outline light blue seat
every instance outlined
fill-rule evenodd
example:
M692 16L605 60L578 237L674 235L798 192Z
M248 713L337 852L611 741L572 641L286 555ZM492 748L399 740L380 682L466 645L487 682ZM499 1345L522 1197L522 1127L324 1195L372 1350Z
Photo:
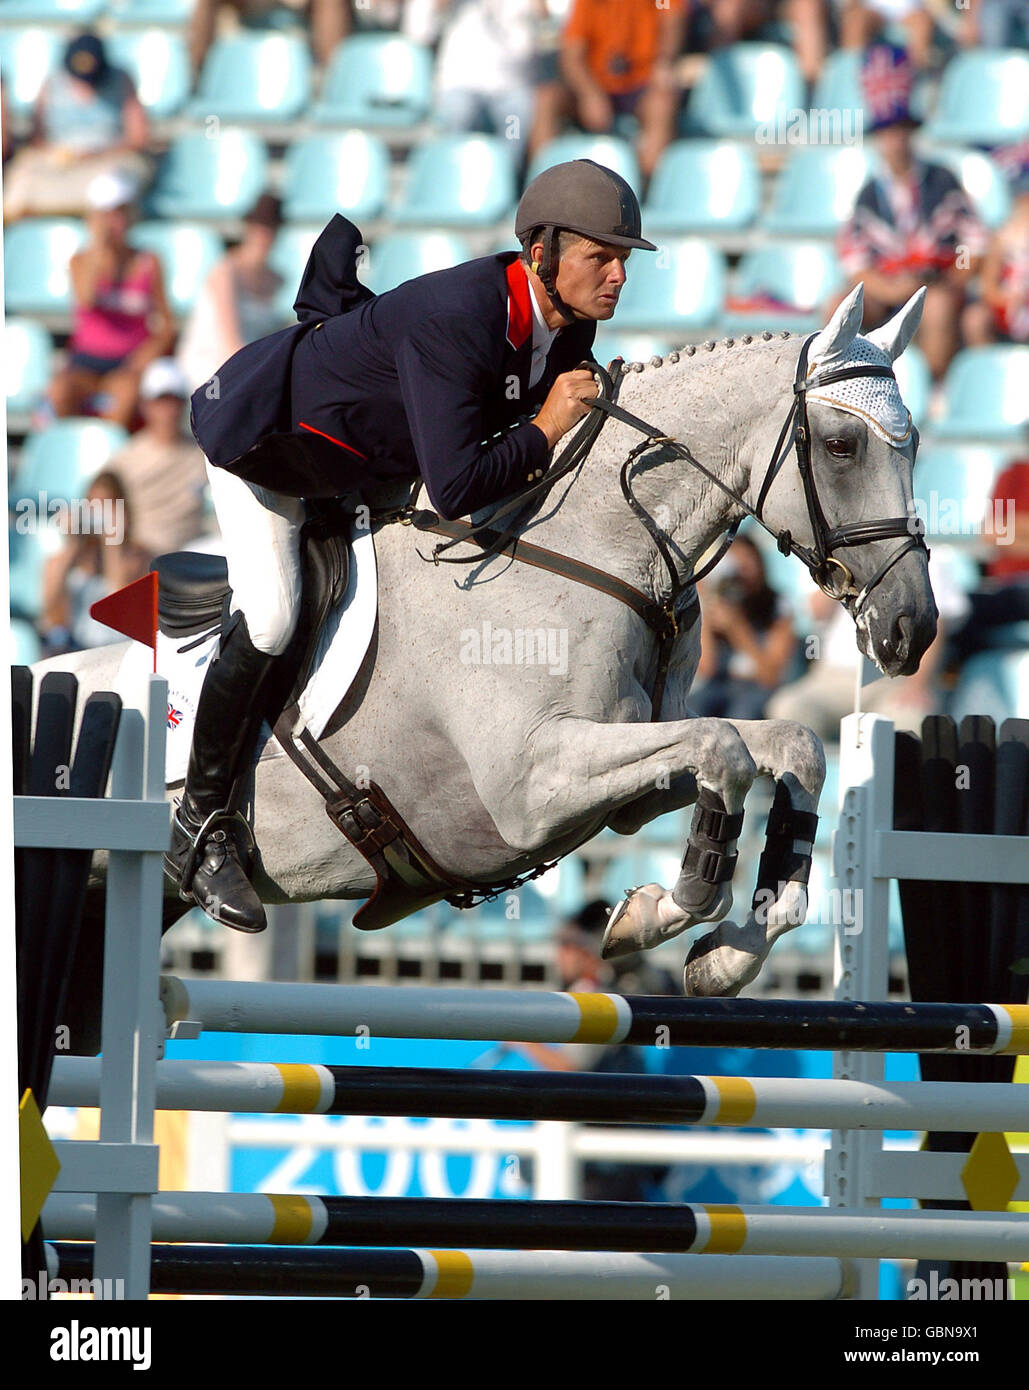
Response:
M2 365L8 414L28 413L42 401L52 373L53 344L49 333L35 321L8 318L4 327Z
M823 242L790 242L759 246L745 253L737 269L735 294L742 300L769 299L769 306L727 308L723 320L725 327L736 334L774 331L811 332L825 324L825 301L843 284L843 276L833 249Z
M22 618L13 618L10 623L9 648L11 665L30 665L39 660L42 654L42 645L38 634L32 623Z
M311 96L312 61L307 41L296 34L242 33L215 40L207 54L198 81L196 94L187 108L189 114L200 121L215 115L224 121L253 123L290 121L305 111Z
M320 98L310 111L310 118L317 125L411 127L426 119L431 104L433 59L430 50L399 35L374 33L353 35L341 43L330 58Z
M618 355L627 363L633 361L646 362L653 356L664 356L679 345L673 336L619 330L616 317L615 325L598 328L593 349L595 359L605 366ZM630 275L635 267L630 268Z
M65 314L71 311L70 258L83 246L86 236L84 223L77 219L57 218L33 218L21 221L6 229L4 235L4 271L6 306L9 313L30 315Z
M676 141L666 148L654 173L643 213L643 227L648 236L665 233L706 233L744 229L752 224L760 207L760 178L754 154L750 147L727 141L697 139Z
M765 231L778 235L801 236L832 236L851 215L859 192L872 173L874 158L865 147L856 145L834 147L812 145L793 148L775 183L771 207L763 223Z
M944 68L936 108L924 132L927 138L937 143L994 146L1014 143L1029 134L1029 54L1019 50L992 50L977 48L957 53Z
M939 148L926 151L925 158L950 169L958 179L983 222L991 228L997 228L1006 221L1010 213L1012 200L1008 181L992 158L986 152L958 147Z
M107 0L0 0L0 24L23 23L30 24L39 22L75 26L87 26L106 9Z
M473 135L469 136L446 136L428 141L414 150L408 160L405 185L399 201L391 210L391 218L398 224L416 224L446 227L488 227L510 213L516 197L515 163L509 143L496 137Z
M902 355L892 364L902 399L910 412L915 426L921 430L928 413L932 386L931 374L924 353L914 344L909 344Z
M616 313L618 329L658 333L679 338L716 324L722 310L726 285L726 265L724 256L718 249L700 239L670 239L659 247L659 252L642 254L631 262L627 281L621 293Z
M104 420L72 417L55 421L44 430L29 437L25 443L20 466L10 484L10 505L16 509L19 499L37 500L40 493L46 493L50 501L83 498L90 482L127 440L129 435L120 425Z
M0 72L3 76L5 98L8 114L23 115L31 110L41 87L48 74L59 65L65 41L54 30L37 27L25 28L0 28Z
M215 231L207 225L192 225L178 222L146 221L137 224L129 230L128 239L133 246L150 251L157 255L162 267L165 289L171 309L179 317L188 316L209 271L224 252L224 244Z
M686 133L752 139L760 127L788 120L790 113L806 107L804 84L794 53L786 46L743 42L712 52L707 67L691 93L684 116Z
M196 0L108 0L108 14L117 24L119 29L125 26L158 26L162 28L183 27L187 25Z
M51 527L21 529L18 524L18 513L15 513L15 521L8 529L10 572L10 609L13 619L35 620L41 616L43 604L43 574L48 555L61 548L62 538L58 531ZM35 516L39 503L33 500L33 510L24 512L25 517Z
M357 129L345 132L317 134L300 139L289 147L286 154L284 190L284 217L289 221L315 221L323 226L337 211L352 219L379 217L387 197L389 173L389 153L382 139Z
M977 532L991 504L993 486L1002 466L1003 458L998 451L982 445L959 447L928 444L920 448L914 469L913 489L918 513L926 523L929 543L939 540L956 543L977 541Z
M370 248L366 283L379 295L407 281L420 275L462 264L471 258L470 246L459 236L445 231L415 233L394 233L377 240Z
M221 130L216 139L210 139L201 131L187 132L175 139L160 162L153 186L144 200L147 215L169 218L205 220L238 217L249 211L267 184L268 158L264 144L254 132L228 128Z
M638 162L631 144L618 136L599 136L579 133L561 136L551 141L536 154L530 164L525 181L530 181L546 169L558 164L578 159L589 159L610 168L622 176L639 195L641 184Z
M187 47L184 37L156 28L115 33L106 40L106 46L112 63L128 72L132 78L141 104L152 119L164 119L178 112L189 96L192 81Z
M959 720L969 714L991 716L999 724L1004 718L1029 716L1029 651L997 651L977 652L963 667L956 687L948 704L948 713Z
M296 320L292 305L297 295L302 275L314 243L321 231L322 227L305 227L283 226L277 233L268 257L268 264L283 277L283 284L278 295L278 303L282 316L283 326Z
M864 100L860 79L861 55L858 49L836 49L827 55L816 83L811 108L820 111L838 111L842 113L861 113L863 124Z
M1029 345L992 345L964 349L955 356L948 368L944 382L946 409L944 417L933 422L932 433L937 438L966 438L976 440L1020 440L1029 416Z

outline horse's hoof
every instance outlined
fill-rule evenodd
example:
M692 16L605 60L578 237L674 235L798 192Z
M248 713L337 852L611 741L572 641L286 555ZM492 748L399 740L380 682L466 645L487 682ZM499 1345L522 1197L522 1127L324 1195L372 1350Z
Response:
M767 946L763 953L746 949L743 943L744 930L731 921L727 921L695 943L688 956L684 968L684 993L687 998L734 997L748 984L756 978L767 955ZM733 944L734 936L740 944Z
M692 920L673 905L667 892L660 884L652 883L633 889L629 889L610 915L601 948L602 959L611 959L651 948L678 935L693 924ZM671 920L666 920L669 916L669 903L671 907Z

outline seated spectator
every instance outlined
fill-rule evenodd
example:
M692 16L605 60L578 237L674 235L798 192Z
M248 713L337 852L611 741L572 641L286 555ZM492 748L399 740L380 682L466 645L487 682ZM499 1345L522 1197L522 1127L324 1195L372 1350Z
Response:
M281 220L280 199L265 192L244 219L243 240L212 267L181 335L177 355L191 391L211 378L220 366L240 348L283 327L290 315L284 315L279 298L284 278L267 263Z
M71 258L70 271L75 308L68 360L52 381L48 396L58 417L84 414L91 397L102 396L97 413L128 428L136 415L140 374L151 360L167 354L175 339L175 323L167 303L160 263L152 252L136 250L127 243L126 235L132 216L135 188L121 173L103 173L89 185L88 244Z
M837 12L841 48L863 50L877 39L887 26L902 27L906 32L906 48L913 66L922 72L930 66L933 35L933 19L925 0L835 0Z
M892 316L923 284L928 287L917 339L934 378L941 379L958 346L958 329L967 289L985 248L985 232L955 176L947 168L917 159L912 148L912 130L918 125L910 111L911 66L902 49L879 43L866 52L861 69L866 108L865 126L883 163L883 173L870 179L860 191L853 216L841 232L839 240L840 259L850 280L840 299L859 281L864 281L864 328L871 329Z
M948 665L960 666L979 650L989 649L995 629L1029 620L1029 459L1014 461L1001 472L994 484L989 515L1001 522L984 529L994 550L986 565L986 579L970 597L970 610L966 623L954 632L948 656Z
M109 467L121 480L127 505L133 520L133 540L152 556L181 549L211 529L204 514L207 479L204 456L190 434L184 429L189 391L181 369L173 358L158 358L147 365L140 382L140 408L144 424L112 459Z
M570 92L576 121L587 131L598 134L611 134L618 116L633 115L638 119L637 155L644 180L650 177L664 148L673 139L680 94L674 64L683 47L687 11L683 0L671 0L660 8L651 0L574 0L562 38L561 69Z
M103 172L119 171L141 188L151 176L151 164L146 152L148 141L147 119L128 74L109 63L101 38L87 32L69 41L61 67L47 77L37 97L29 145L13 155L4 171L4 214L6 222L29 215L82 215L87 207L86 193L95 178Z
M991 237L979 276L979 300L967 306L962 319L963 338L968 345L983 345L998 341L1029 344L1029 162L1021 168L1012 183L1013 207L1008 220Z
M839 603L818 590L813 590L808 601L814 629L808 644L813 658L805 675L779 689L768 701L767 718L794 720L813 730L824 743L838 743L841 718L855 710L858 673L863 658L857 647L853 619ZM968 598L952 577L943 547L930 558L930 578L940 618L937 635L922 659L917 673L905 678L877 678L860 691L860 709L890 717L897 729L920 733L923 717L940 711L941 696L938 684L948 631L963 622L968 609Z
M762 719L769 696L787 675L795 654L795 637L788 604L768 585L760 549L746 536L737 537L712 578L699 586L702 606L701 653L697 676L702 683L691 692L689 705L698 716L737 719Z
M358 10L382 8L378 0L327 0L195 0L187 31L187 43L194 75L198 75L216 34L220 18L229 12L236 21L260 26L270 12L286 8L297 12L297 26L309 29L313 54L319 64L324 64L335 48L350 32L352 3Z
M90 617L90 605L143 577L149 570L152 556L133 539L131 516L119 478L107 469L94 479L87 493L86 525L80 533L67 536L61 549L47 559L43 577L43 615L39 625L47 656L123 640L118 633Z
M821 73L825 58L830 46L829 17L829 0L784 0L782 15L791 28L793 49L808 89L810 106L814 87Z
M958 39L963 45L999 49L1029 46L1029 0L965 0L957 9L963 22L958 31Z

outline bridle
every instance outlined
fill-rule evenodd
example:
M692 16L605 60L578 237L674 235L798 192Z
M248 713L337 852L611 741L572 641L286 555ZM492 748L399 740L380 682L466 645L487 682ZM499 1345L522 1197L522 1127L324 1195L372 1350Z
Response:
M820 501L811 460L811 441L807 407L807 392L857 377L896 378L891 366L871 364L857 364L809 375L807 363L810 346L817 333L804 340L796 367L793 406L783 423L754 507L695 458L687 447L619 406L616 401L601 396L590 402L596 409L644 433L648 437L629 454L621 467L620 486L626 501L650 533L672 577L673 596L711 572L734 539L743 518L737 518L724 537L714 557L701 569L681 579L659 529L633 496L628 481L629 468L643 453L657 446L666 447L700 471L775 538L780 553L796 555L805 564L819 588L829 596L840 601L853 600L848 606L855 616L877 585L901 558L913 549L926 550L922 520L914 515L829 527ZM793 449L796 455L814 541L811 547L799 543L787 528L777 532L761 515L771 487ZM850 568L832 553L838 548L856 547L884 539L907 538L861 588Z

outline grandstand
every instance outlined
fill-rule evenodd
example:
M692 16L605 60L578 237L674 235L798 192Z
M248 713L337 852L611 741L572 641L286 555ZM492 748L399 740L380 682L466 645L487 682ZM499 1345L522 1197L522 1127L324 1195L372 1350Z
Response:
M284 221L268 260L285 280L280 305L284 325L312 239L336 211L358 222L369 247L360 274L379 293L419 274L514 246L513 211L527 179L557 161L585 156L619 169L643 196L644 229L666 252L663 261L634 259L617 317L597 333L597 357L641 360L687 342L769 328L808 332L824 322L824 304L844 283L836 239L877 156L861 139L861 97L854 51L831 51L815 86L806 85L785 19L709 54L684 53L677 69L686 78L676 134L643 187L631 116L601 137L572 129L529 157L525 132L445 130L437 117L436 51L399 28L375 28L382 7L353 5L353 28L324 64L315 62L301 11L283 6L220 30L194 75L187 45L191 0L0 0L0 66L8 139L16 148L29 131L33 102L69 38L86 26L104 38L112 61L130 73L147 116L155 171L131 239L159 255L176 321L182 326L212 265L241 235L244 217L264 189L281 196ZM502 900L471 915L433 908L377 937L358 939L345 912L326 906L286 918L298 977L553 984L550 941L555 920L591 895L617 897L626 885L670 877L685 841L687 819L677 815L656 823L630 844L607 835L520 896L519 917L509 921ZM77 216L22 217L4 227L5 353L11 507L42 490L55 497L98 472L124 436L97 419L52 420L45 395L72 328L68 260L86 234ZM1025 449L1029 402L1029 346L1004 344L963 348L934 387L917 346L899 364L904 395L922 433L915 494L989 499L993 478ZM995 154L1029 139L1029 51L959 48L953 33L937 25L933 51L938 63L921 84L918 149L954 171L987 228L1003 226L1012 203L1002 159ZM1029 679L1025 633L1005 629L947 692L949 713L1020 714ZM820 844L811 919L774 958L761 986L788 995L831 992L831 927L823 909L828 887L828 842ZM52 535L19 532L11 520L12 661L26 662L40 655L41 572ZM169 940L169 964L178 971L218 969L224 943L205 920L191 920ZM949 548L968 585L976 584L982 551L977 526L947 529L938 506L934 547ZM772 556L774 579L804 626L808 575ZM553 47L570 5L551 0L541 35ZM757 844L746 844L738 882L753 881ZM827 819L834 807L834 764L822 806Z

